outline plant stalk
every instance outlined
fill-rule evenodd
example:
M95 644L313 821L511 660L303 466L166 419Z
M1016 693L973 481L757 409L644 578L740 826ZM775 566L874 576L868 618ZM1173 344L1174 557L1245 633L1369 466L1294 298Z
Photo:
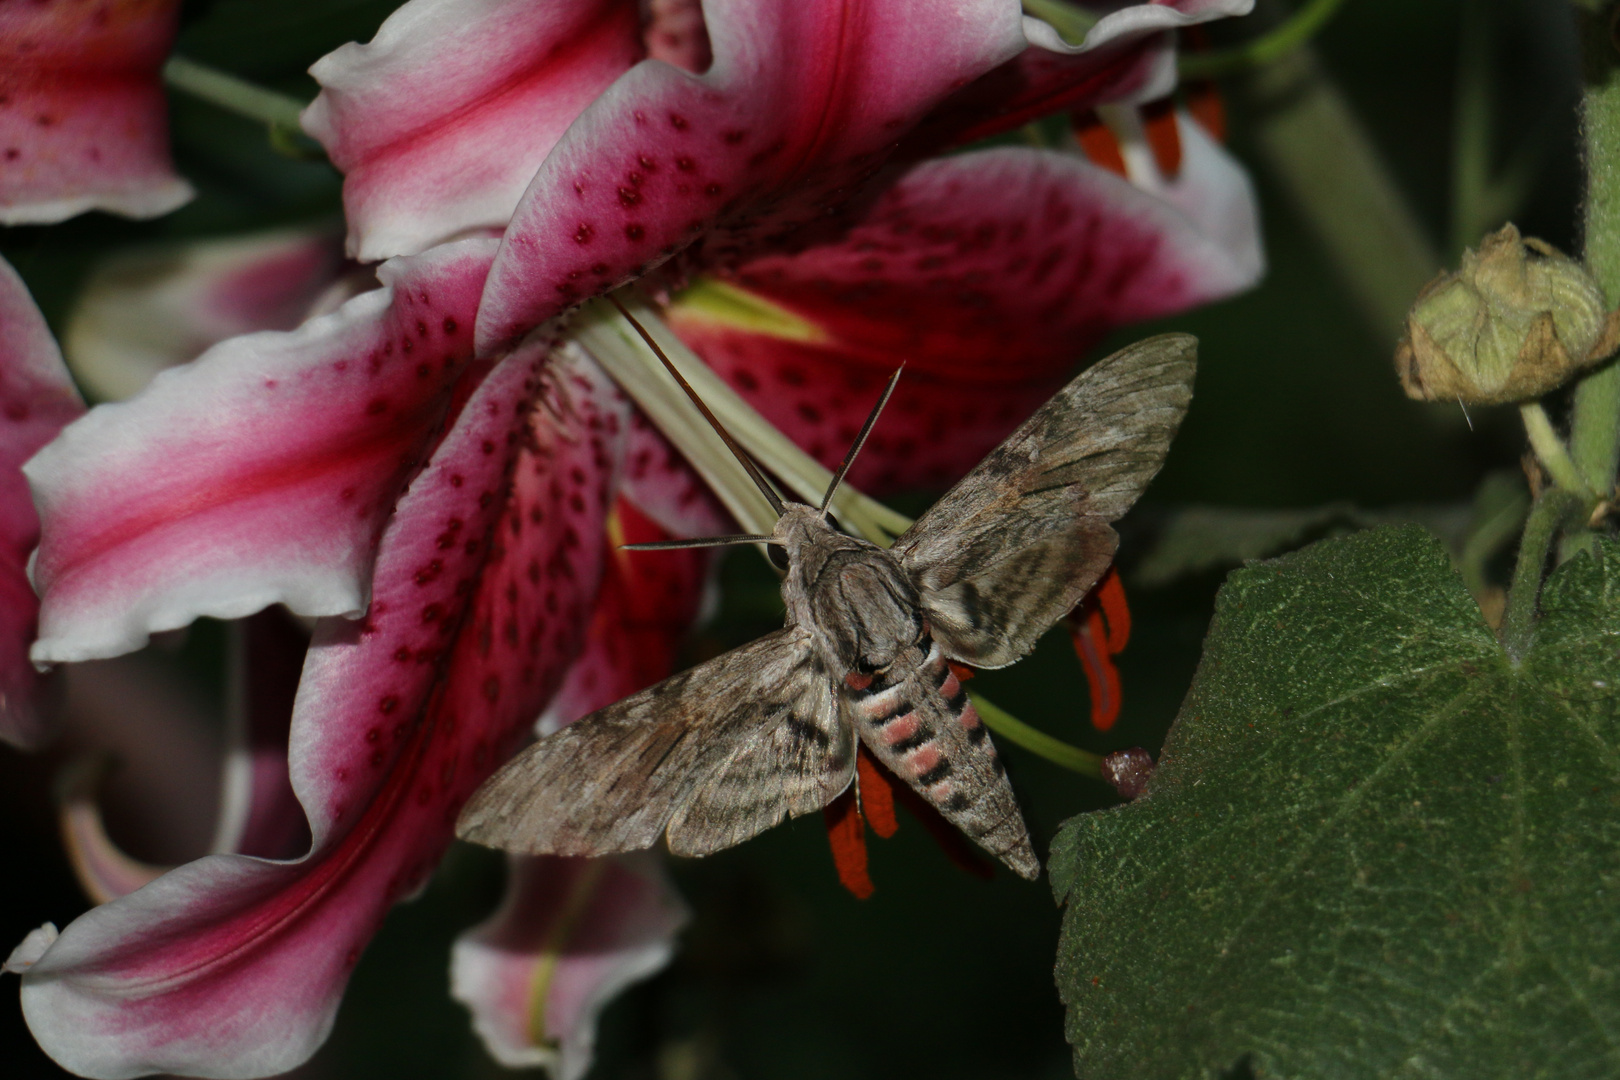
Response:
M1584 260L1612 305L1620 301L1620 57L1610 25L1609 5L1586 5L1579 15L1583 66L1582 130L1587 177ZM1620 364L1612 361L1580 380L1575 390L1570 429L1571 456L1588 489L1601 499L1613 492L1620 459ZM1578 534L1566 548L1566 555L1586 546L1587 538Z
M1098 16L1062 0L1023 0L1022 7L1025 12L1048 23L1070 45L1080 45L1090 30L1099 20Z
M1185 55L1178 58L1178 73L1185 79L1213 78L1268 64L1280 59L1309 41L1341 7L1346 0L1308 0L1300 8L1279 25L1257 38L1238 46L1217 52Z
M1501 632L1501 642L1511 661L1517 665L1528 653L1533 639L1541 581L1553 540L1571 511L1578 507L1580 501L1576 495L1559 487L1552 487L1543 492L1531 509L1522 537L1504 614Z
M1261 156L1324 247L1374 336L1394 342L1414 297L1441 266L1438 255L1365 130L1309 48L1300 48L1252 74L1241 87L1256 111L1255 143Z
M1579 496L1589 498L1593 493L1580 469L1576 466L1564 444L1554 429L1544 407L1537 401L1521 405L1520 410L1528 438L1538 460L1559 487Z
M981 696L970 692L969 697L983 723L995 734L1060 766L1093 778L1101 778L1101 757L1055 738L1025 723Z
M277 127L300 131L300 115L306 104L293 97L270 90L217 69L179 56L172 56L164 66L163 75L168 85L230 112Z

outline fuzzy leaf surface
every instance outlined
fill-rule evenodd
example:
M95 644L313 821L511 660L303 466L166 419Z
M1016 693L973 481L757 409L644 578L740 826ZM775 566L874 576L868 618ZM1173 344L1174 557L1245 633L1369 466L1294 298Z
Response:
M1608 542L1557 569L1542 592L1543 617L1531 654L1515 669L1496 643L1435 539L1413 526L1324 541L1285 558L1235 572L1223 589L1198 673L1147 794L1129 806L1071 819L1054 843L1050 870L1057 897L1068 902L1056 971L1078 1074L1092 1080L1213 1076L1247 1057L1256 1077L1611 1077L1620 1074L1620 923L1612 916L1620 877L1620 705L1620 544Z

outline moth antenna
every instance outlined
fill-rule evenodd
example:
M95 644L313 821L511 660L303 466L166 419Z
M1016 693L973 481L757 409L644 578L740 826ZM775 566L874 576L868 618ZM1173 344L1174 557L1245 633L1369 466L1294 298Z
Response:
M733 454L756 485L774 512L779 516L784 512L783 502L755 463L721 424L676 368L668 357L648 332L614 295L608 293L607 297L653 351L714 430Z
M870 413L855 439L850 449L838 467L817 509L825 516L831 500L850 467L851 467L896 387L898 380L904 369L904 362L891 377L882 395Z
M771 541L773 537L760 535L732 535L725 536L635 543L620 545L618 550L637 551L674 550L738 545L750 543L766 543Z

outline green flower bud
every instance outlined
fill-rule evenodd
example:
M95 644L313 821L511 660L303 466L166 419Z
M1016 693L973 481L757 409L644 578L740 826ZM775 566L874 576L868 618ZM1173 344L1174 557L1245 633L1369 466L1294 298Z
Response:
M1407 332L1396 349L1396 369L1407 396L1422 400L1457 400L1467 404L1494 404L1528 400L1550 392L1578 371L1599 362L1620 347L1620 312L1608 313L1601 288L1583 266L1536 238L1523 238L1510 223L1484 239L1477 251L1465 251L1460 270L1441 274L1423 289L1408 317Z

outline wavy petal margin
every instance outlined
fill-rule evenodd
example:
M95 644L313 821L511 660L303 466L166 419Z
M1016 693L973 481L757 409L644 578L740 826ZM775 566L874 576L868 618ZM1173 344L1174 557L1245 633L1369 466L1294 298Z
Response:
M1018 56L963 87L932 112L907 137L900 157L917 159L945 146L962 145L1007 131L1056 111L1089 109L1101 104L1137 104L1163 97L1175 87L1175 39L1170 30L1211 20L1249 13L1254 0L1173 0L1124 6L1101 17L1079 45L1070 45L1046 22L1026 15L1023 28L1029 45Z
M601 571L601 536L620 457L627 406L599 374L569 366L543 368L543 343L504 360L473 393L426 469L413 481L381 543L372 608L363 623L328 619L319 625L301 683L291 732L292 784L309 818L313 850L291 863L219 854L188 864L74 922L25 974L23 1014L40 1043L62 1066L88 1077L122 1078L162 1072L223 1077L267 1077L298 1065L325 1039L350 972L389 906L419 890L449 842L459 805L519 742L578 651Z
M714 63L700 76L657 61L643 62L615 82L578 117L542 164L507 229L479 313L477 341L484 352L509 343L565 308L635 278L702 238L706 260L738 258L763 239L781 236L847 202L880 168L902 134L954 89L1016 55L1025 43L1017 5L1001 0L801 0L791 3L715 0L703 7Z
M36 745L46 732L37 708L38 676L27 657L37 627L38 601L27 578L26 565L39 536L39 520L20 466L85 410L51 334L22 280L7 262L0 258L0 740L24 747Z
M426 452L472 354L470 328L495 241L474 239L381 267L384 288L362 295L291 333L264 332L224 341L190 365L164 372L135 400L96 407L25 466L41 511L43 533L31 576L42 597L40 636L31 656L39 664L112 656L141 646L152 632L181 627L200 615L236 619L280 601L299 614L356 616L365 609L376 543L402 485Z
M192 199L194 190L173 171L168 152L167 111L160 73L175 34L180 0L105 0L99 3L7 3L0 6L0 225L51 223L96 208L139 219L165 214Z
M474 229L504 227L547 153L578 114L644 54L636 0L567 0L538 4L530 0L411 0L392 13L369 44L348 43L310 68L323 90L302 116L305 129L325 146L334 165L345 174L344 203L349 227L348 252L364 261L417 252Z
M1118 325L1163 316L1242 291L1255 283L1264 269L1254 194L1242 169L1192 123L1182 121L1184 157L1181 175L1152 194L1075 156L1025 149L993 149L913 166L836 239L796 254L760 256L718 283L702 283L677 298L665 314L670 326L768 419L826 465L836 465L895 366L906 362L906 372L850 479L865 491L952 483L1053 391L1085 350Z
M594 859L535 857L511 859L507 899L492 919L460 937L452 950L451 994L471 1010L474 1026L495 1060L510 1068L546 1066L555 1080L581 1080L591 1065L598 1016L605 1005L629 986L662 969L674 952L673 938L688 920L688 913L655 853L638 853Z

